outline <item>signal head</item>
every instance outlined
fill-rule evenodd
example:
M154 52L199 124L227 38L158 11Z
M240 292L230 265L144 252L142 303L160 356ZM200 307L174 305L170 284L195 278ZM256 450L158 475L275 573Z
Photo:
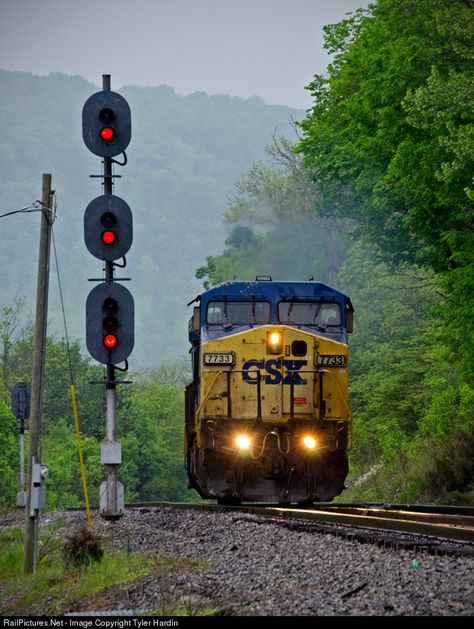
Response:
M105 282L94 287L87 298L86 307L86 342L89 353L99 362L105 364L117 364L127 359L133 349L134 343L134 302L131 293L123 286L115 282Z
M133 240L133 216L130 208L124 200L114 195L101 195L90 202L85 211L84 218L84 237L86 246L91 254L102 260L108 261L117 260L126 254L130 248Z
M83 139L88 149L93 153L101 157L113 157L120 154L127 148L131 138L131 115L130 108L127 102L120 94L110 91L101 91L90 96L84 105L82 114L83 134Z

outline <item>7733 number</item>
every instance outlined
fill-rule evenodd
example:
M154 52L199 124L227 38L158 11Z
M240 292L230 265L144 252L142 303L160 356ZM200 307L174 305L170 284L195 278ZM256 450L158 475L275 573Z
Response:
M317 356L317 362L316 360L318 366L335 366L340 367L346 365L346 355L325 355L321 354Z

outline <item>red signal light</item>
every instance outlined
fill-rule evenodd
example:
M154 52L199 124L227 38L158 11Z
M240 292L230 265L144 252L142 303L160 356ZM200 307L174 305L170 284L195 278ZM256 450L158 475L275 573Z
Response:
M100 135L103 140L105 141L109 141L113 139L115 135L115 132L113 128L109 127L103 127L100 131Z
M104 346L110 349L112 349L117 345L118 341L117 337L113 334L108 334L104 337L103 342Z
M103 232L101 236L102 240L103 243L109 245L114 243L116 239L116 237L115 232L108 230L107 230Z

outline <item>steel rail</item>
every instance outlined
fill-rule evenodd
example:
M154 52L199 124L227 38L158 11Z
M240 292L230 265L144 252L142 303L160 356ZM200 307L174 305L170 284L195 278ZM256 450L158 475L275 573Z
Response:
M365 527L422 535L427 535L445 539L474 543L474 519L466 516L461 516L398 511L392 510L370 510L364 509L326 510L317 508L304 511L282 507L272 508L267 511L271 512L275 511L285 517L294 517L338 524L342 524L360 527Z
M213 503L186 503L158 502L156 503L132 503L127 507L167 507L187 509L198 509L216 511L240 511L268 517L317 522L324 524L338 525L426 536L462 542L472 543L474 548L474 508L466 507L445 507L441 509L437 506L425 505L419 506L415 505L345 504L325 503L309 508L297 508L290 505L261 504L221 505Z

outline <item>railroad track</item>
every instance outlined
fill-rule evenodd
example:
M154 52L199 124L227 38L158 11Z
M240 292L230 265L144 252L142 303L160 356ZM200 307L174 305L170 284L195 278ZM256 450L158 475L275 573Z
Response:
M212 503L182 503L161 502L157 503L134 503L126 506L131 509L144 509L156 507L166 507L178 509L197 509L221 512L240 512L247 517L253 515L262 517L291 530L330 534L357 541L391 547L423 550L432 554L467 555L474 556L474 508L444 506L329 503L319 503L313 507L304 509L272 504L247 504L236 506L225 506Z

